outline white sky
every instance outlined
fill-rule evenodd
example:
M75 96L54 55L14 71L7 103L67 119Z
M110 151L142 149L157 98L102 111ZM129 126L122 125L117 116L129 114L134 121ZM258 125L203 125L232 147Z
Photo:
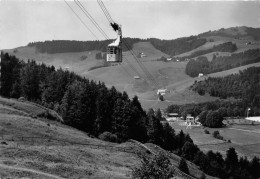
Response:
M114 21L122 25L123 36L127 37L148 38L153 37L163 39L173 39L186 36L195 35L210 30L238 26L260 27L260 1L228 1L199 1L144 1L103 0L103 1ZM0 0L0 49L7 49L26 45L30 42L36 41L53 40L97 40L81 23L65 3L64 1L24 1L26 0L14 1ZM96 0L81 1L88 11L110 38L115 38L116 36L100 8ZM72 7L92 30L98 36L99 40L103 40L104 38L91 23L80 10L73 1L68 1Z

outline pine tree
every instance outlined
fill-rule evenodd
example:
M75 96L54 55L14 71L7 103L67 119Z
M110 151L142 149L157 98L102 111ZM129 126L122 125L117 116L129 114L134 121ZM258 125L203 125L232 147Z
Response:
M184 173L189 174L189 169L185 159L183 158L181 158L179 165L179 169L184 172Z

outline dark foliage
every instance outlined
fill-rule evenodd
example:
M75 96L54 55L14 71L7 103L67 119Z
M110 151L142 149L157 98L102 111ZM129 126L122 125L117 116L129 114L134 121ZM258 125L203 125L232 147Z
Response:
M132 177L136 179L168 179L173 177L174 173L171 163L167 156L166 157L163 153L159 153L159 154L147 159L148 158L143 157L142 159L142 163L140 167L134 168Z
M259 115L260 99L260 67L251 67L247 69L242 71L236 74L229 75L225 77L210 77L203 81L198 82L193 84L192 89L197 92L200 90L204 90L212 96L214 96L222 98L233 97L238 99L242 99L245 105L251 106L252 110L250 113L252 115ZM238 116L244 116L245 109L241 110L238 106L233 109L232 115L228 108L219 108L219 113L222 117L231 115Z
M61 40L51 40L53 41L36 42L32 42L27 45L30 47L36 47L36 50L40 53L50 53L48 54L61 53L76 52L91 51L96 50L100 51L105 52L108 45L108 44L112 42L112 40L94 41L81 41ZM123 38L123 41L128 44L129 47L132 48L134 43L136 43L143 40L136 38ZM127 51L127 49L123 44L123 51Z
M146 40L148 41L156 48L165 53L169 55L174 56L182 53L187 52L196 48L206 43L206 39L200 38L197 36L189 36L191 37L177 38L179 39L169 40L162 40L154 38L148 39Z
M260 49L251 49L244 52L232 54L231 56L220 56L213 58L213 60L209 62L207 58L205 57L200 57L196 60L192 59L187 63L185 71L188 76L194 77L198 76L199 73L208 74L222 71L242 66L249 64L260 62Z
M183 158L181 158L179 165L179 169L184 172L184 173L189 174L189 169L185 159Z

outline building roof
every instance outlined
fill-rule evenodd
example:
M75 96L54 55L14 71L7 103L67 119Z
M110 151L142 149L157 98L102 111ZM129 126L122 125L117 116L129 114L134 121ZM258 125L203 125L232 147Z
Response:
M248 120L260 122L260 116L256 116L252 117L247 117L246 120Z

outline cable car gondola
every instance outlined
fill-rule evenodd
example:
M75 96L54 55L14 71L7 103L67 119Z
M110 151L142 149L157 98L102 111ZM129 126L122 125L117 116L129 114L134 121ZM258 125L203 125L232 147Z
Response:
M117 33L117 39L112 43L108 45L107 50L107 62L112 63L121 63L122 61L122 35L121 26L119 26L119 25L115 23L111 23L111 25L113 28Z

